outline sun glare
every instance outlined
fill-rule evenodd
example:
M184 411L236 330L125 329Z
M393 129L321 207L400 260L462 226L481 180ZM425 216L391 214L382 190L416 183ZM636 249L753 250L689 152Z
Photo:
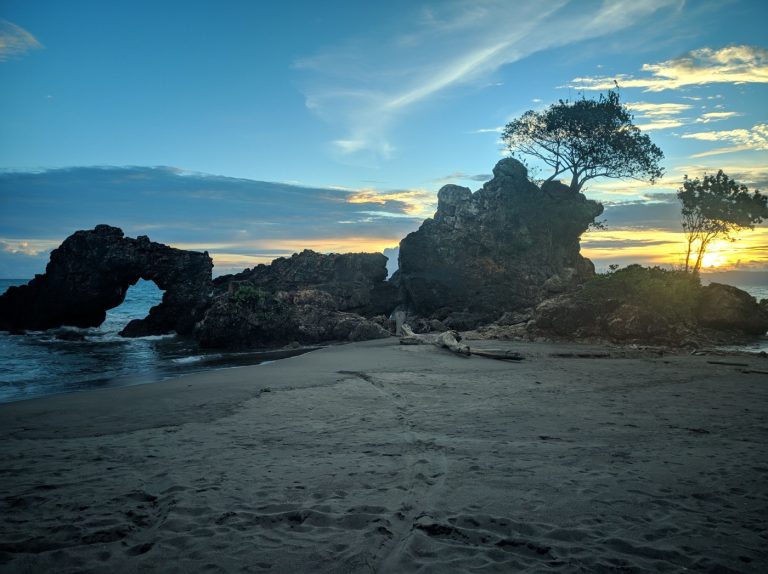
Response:
M725 241L716 241L709 245L703 257L701 267L704 269L727 267L734 264L734 258L738 253L733 249L733 244ZM695 254L691 262L695 264Z
M702 260L702 268L715 268L723 266L727 262L724 254L717 252L704 253L705 254Z

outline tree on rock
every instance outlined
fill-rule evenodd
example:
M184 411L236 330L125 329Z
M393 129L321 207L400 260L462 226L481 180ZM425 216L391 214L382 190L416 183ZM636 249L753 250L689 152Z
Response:
M685 269L697 273L701 268L705 252L713 240L719 237L731 241L735 241L734 234L747 229L754 229L755 225L768 218L768 197L756 190L752 192L744 185L737 183L720 170L714 175L705 175L702 179L696 178L692 180L685 176L683 185L676 194L682 205L681 213L683 229L686 235L687 247L685 262ZM691 265L691 259L695 252L695 260Z
M659 162L663 159L663 152L633 124L633 117L626 107L621 103L617 92L609 91L607 96L600 95L598 100L581 99L572 103L562 100L540 112L529 110L520 117L507 124L502 133L502 138L510 152L535 157L550 166L554 171L546 181L570 175L570 189L574 192L579 192L587 181L599 177L640 179L653 183L664 174Z

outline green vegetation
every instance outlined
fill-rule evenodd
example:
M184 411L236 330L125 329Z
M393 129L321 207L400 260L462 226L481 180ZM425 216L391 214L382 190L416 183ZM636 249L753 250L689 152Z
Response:
M232 300L237 304L251 306L260 306L264 304L268 298L269 294L265 291L252 285L242 285L232 294Z
M600 274L584 284L583 289L576 294L576 299L586 303L607 304L613 303L635 305L655 312L673 321L685 321L693 318L701 292L701 286L698 276L681 271L668 270L657 267L649 268L634 264L606 274Z
M681 203L682 226L686 235L687 247L685 262L685 269L697 274L701 268L706 249L714 239L719 237L734 242L733 234L748 229L752 230L756 224L768 218L768 198L756 190L752 194L747 187L737 183L720 170L714 175L705 175L701 181L697 178L690 180L686 174L683 185L676 194ZM690 260L695 250L695 261L692 265Z
M633 117L626 107L620 103L618 92L609 91L607 96L600 95L598 100L582 99L572 103L562 100L539 112L530 110L505 126L502 136L510 153L535 157L555 170L546 181L570 175L570 189L574 192L579 192L587 181L598 177L643 179L653 183L664 174L659 162L663 159L663 152L633 124Z

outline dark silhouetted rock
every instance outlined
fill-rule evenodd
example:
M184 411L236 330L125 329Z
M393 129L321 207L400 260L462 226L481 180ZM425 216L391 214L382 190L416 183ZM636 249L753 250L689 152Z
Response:
M702 288L697 311L698 320L701 325L714 329L739 331L751 335L762 335L768 331L768 310L765 305L760 304L749 294L733 286L716 283L712 283Z
M387 258L380 253L322 254L309 250L305 250L286 258L279 258L267 265L262 264L237 274L219 277L214 282L220 290L232 282L246 281L257 287L270 292L310 289L325 292L333 299L335 309L367 316L390 313L399 302L399 293L395 286L387 282Z
M224 276L215 280L217 293L213 304L195 330L195 336L204 347L221 347L278 346L295 340L305 345L329 341L358 341L389 336L389 332L382 324L397 305L399 293L397 288L387 282L386 257L376 253L336 254L325 255L307 250L287 258L280 258L267 265L261 265L234 275Z
M391 334L378 323L353 313L339 311L333 296L324 291L309 289L271 292L245 281L231 283L228 291L218 296L195 331L195 336L202 346L212 348L276 347L295 341L304 344L313 344L328 341L355 341L387 337Z
M79 327L96 327L104 321L107 310L122 304L129 287L140 279L151 280L165 292L161 303L153 308L145 319L132 321L123 331L126 336L137 336L172 332L189 333L210 302L212 261L208 254L176 249L151 241L145 236L126 238L120 229L100 224L93 230L75 232L52 252L45 274L37 276L26 285L11 288L0 297L0 330L41 330L67 325Z
M631 265L612 274L597 277L586 284L580 290L545 300L535 308L533 322L527 325L528 330L535 335L554 336L572 339L598 339L624 343L658 344L670 346L698 346L702 344L719 344L743 342L747 337L765 334L768 329L768 312L749 294L735 287L714 283L702 288L697 276L689 273Z
M525 309L537 304L548 293L566 291L594 274L593 264L580 255L579 237L603 210L601 204L569 191L567 186L551 181L542 190L528 180L526 167L514 159L503 159L494 168L494 178L473 194L468 188L448 184L438 192L438 207L433 219L425 220L419 230L408 235L400 242L398 282L405 302L412 312L442 320L449 328L464 328L499 318L504 312Z

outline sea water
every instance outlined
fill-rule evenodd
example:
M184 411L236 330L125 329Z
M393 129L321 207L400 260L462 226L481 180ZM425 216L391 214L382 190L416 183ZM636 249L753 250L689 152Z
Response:
M15 335L0 331L0 403L62 393L159 381L183 374L208 369L261 363L264 358L260 353L231 353L207 352L199 349L193 340L173 335L126 338L119 336L119 332L132 319L145 317L151 307L160 303L163 293L151 282L141 280L128 290L125 300L120 306L107 312L107 319L97 328L80 329L72 327ZM28 280L0 280L0 294L10 286L26 284Z
M54 394L159 381L183 374L207 369L261 363L265 358L258 353L223 353L201 351L192 340L172 335L131 338L120 337L118 333L132 319L145 317L151 307L160 303L163 294L152 282L140 281L130 288L122 305L107 312L107 318L101 326L89 329L63 328L17 335L0 332L0 402L9 402ZM768 297L768 285L745 282L738 286L759 299ZM764 338L739 349L753 352L768 351L768 339ZM10 286L26 284L27 280L0 280L0 294ZM703 283L720 280L716 276L704 277Z

